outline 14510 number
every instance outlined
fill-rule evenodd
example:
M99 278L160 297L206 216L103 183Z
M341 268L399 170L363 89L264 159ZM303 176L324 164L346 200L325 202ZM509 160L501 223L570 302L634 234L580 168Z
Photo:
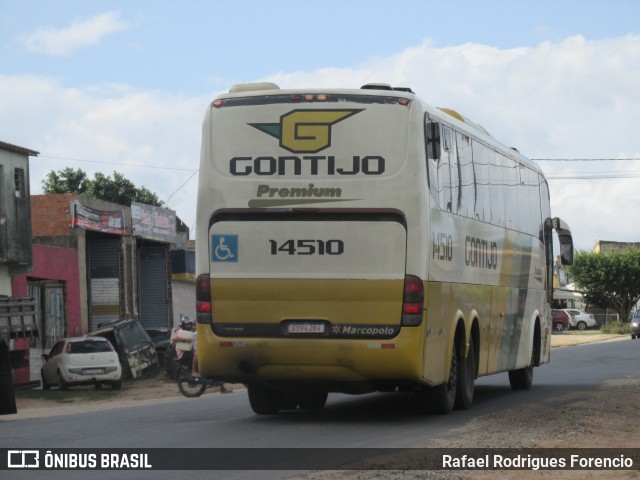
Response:
M280 244L275 240L269 240L270 245L271 255L277 255L280 253L285 253L289 255L342 255L344 251L344 242L341 240L314 240L300 239L298 240L288 240L284 241Z

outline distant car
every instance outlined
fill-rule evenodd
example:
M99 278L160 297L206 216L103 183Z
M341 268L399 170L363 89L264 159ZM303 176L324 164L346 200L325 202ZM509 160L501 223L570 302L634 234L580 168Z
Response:
M581 311L576 309L563 309L563 311L569 314L569 318L570 324L572 328L576 328L580 330L584 330L588 328L593 328L597 326L597 323L594 316Z
M632 318L631 317L630 324L630 330L631 338L634 339L638 336L639 338L640 336L640 310L637 310Z
M101 337L75 337L62 339L56 343L48 354L43 355L44 364L41 369L42 387L45 391L56 384L60 390L64 390L71 386L92 384L99 388L104 384L108 384L114 389L120 389L122 384L122 370L118 355L109 341Z
M555 331L564 331L570 329L570 315L566 312L562 310L552 309L552 326Z

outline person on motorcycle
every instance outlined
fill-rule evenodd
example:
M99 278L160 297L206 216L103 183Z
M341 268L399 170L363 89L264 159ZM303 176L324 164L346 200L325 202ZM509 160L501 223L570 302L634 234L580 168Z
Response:
M179 328L173 329L171 336L171 342L175 343L176 351L176 356L179 361L187 365L191 365L192 374L193 378L198 376L197 347L197 338L194 330L193 332L194 322L190 317L182 316L180 321Z

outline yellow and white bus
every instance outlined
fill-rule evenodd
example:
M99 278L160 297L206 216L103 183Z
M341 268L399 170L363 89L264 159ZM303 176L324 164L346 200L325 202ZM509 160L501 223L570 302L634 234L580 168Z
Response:
M381 391L414 391L421 405L440 414L472 405L475 378L507 371L513 389L529 389L534 367L550 360L553 228L557 231L562 257L567 264L574 255L570 230L560 219L551 217L548 186L540 169L513 149L501 145L482 128L452 110L429 107L408 89L370 83L360 89L284 90L271 83L237 85L211 103L204 121L198 193L196 251L198 360L201 375L222 381L246 384L252 409L259 414L271 414L287 408L321 409L329 392L362 393Z

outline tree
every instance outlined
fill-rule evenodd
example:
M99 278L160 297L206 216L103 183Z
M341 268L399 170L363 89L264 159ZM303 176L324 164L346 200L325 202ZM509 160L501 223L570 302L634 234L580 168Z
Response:
M79 169L75 170L71 168L67 167L58 172L50 171L42 182L43 188L45 194L74 193L84 194L86 191L90 181L83 170Z
M50 171L42 182L44 194L69 193L76 193L128 206L133 202L138 202L162 207L163 202L159 200L157 195L144 187L139 188L121 174L114 171L112 177L96 172L93 180L89 179L84 171L80 169L75 170L68 167L58 172Z
M640 299L640 249L627 249L623 251L613 251L605 253L594 253L583 251L577 253L574 259L574 264L569 268L568 273L575 282L577 287L583 292L587 303L603 308L610 308L614 310L625 320L630 316L632 309Z

